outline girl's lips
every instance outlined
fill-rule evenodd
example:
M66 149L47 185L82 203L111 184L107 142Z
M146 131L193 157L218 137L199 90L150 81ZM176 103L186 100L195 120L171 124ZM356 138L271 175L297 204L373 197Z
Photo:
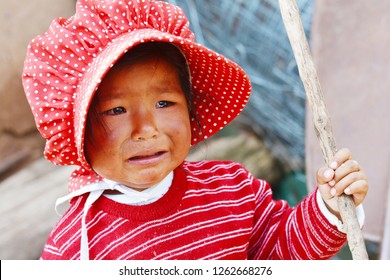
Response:
M162 160L166 153L165 151L161 151L153 154L147 155L139 155L129 158L127 161L133 164L146 165L148 165L156 163Z

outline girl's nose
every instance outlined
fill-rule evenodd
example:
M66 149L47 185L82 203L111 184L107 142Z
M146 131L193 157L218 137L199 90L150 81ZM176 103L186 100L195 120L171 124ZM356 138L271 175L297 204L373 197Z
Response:
M155 117L153 113L145 110L139 110L137 113L133 114L132 121L131 119L133 126L132 124L133 129L131 134L131 138L135 141L143 141L153 139L158 137L158 133L157 124Z

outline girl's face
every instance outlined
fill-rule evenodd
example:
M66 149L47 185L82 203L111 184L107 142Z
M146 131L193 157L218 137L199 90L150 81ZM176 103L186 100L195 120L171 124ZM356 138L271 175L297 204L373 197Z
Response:
M189 152L191 140L191 127L186 98L181 87L177 71L173 66L163 59L155 57L136 62L136 63L112 68L103 80L94 98L99 120L92 118L90 128L92 132L85 144L86 154L90 164L97 174L103 177L120 183L132 188L141 190L150 187L163 179L184 161Z

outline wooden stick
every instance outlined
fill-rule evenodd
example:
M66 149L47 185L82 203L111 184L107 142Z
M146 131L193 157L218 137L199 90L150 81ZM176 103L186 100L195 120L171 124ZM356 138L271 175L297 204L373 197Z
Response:
M307 40L305 35L299 10L294 0L279 0L280 9L284 23L294 54L298 67L299 73L305 89L309 105L313 114L313 119L315 131L320 143L321 149L328 165L336 152L336 145L333 134L331 120L327 111L319 81ZM355 206L351 197L343 194L338 199L338 207L345 227L347 232L347 237L350 250L352 254L352 258L356 260L367 260L368 258L363 236L357 218L355 210Z

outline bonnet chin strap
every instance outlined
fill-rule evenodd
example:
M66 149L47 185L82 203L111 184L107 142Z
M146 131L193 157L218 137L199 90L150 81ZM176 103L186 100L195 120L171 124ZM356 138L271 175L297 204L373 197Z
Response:
M88 197L84 205L83 211L81 232L80 255L81 260L89 260L89 249L87 231L86 220L86 216L89 209L96 200L102 195L105 190L116 190L125 195L131 196L132 194L127 188L119 184L110 184L104 181L100 181L100 182L87 185L78 190L71 193L65 196L58 198L55 205L55 211L60 215L57 210L57 207L63 203L73 198L84 194L89 193Z

